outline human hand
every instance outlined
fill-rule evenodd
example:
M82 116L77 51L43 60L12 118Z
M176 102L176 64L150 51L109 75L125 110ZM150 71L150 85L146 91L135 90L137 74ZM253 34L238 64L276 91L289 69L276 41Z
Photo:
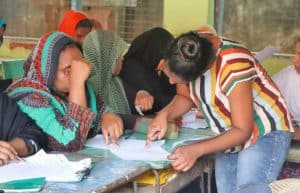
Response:
M137 92L135 99L135 106L139 106L142 111L146 111L152 109L154 101L154 97L148 92L144 90L141 90Z
M164 115L166 114L161 113L156 116L149 125L148 128L147 138L145 146L147 147L150 145L151 141L158 139L162 139L165 135L167 131L167 116Z
M160 76L162 72L162 70L163 72L166 67L166 61L163 59L162 58L157 66L156 70L159 77Z
M123 61L123 57L118 57L116 60L115 68L114 69L112 74L114 75L112 76L118 76L120 73L122 69Z
M0 142L0 165L6 164L10 161L8 160L17 160L17 153L15 149L11 146L9 142L1 141Z
M194 150L193 145L185 145L187 146L182 146L177 148L172 154L167 157L168 159L172 161L172 163L171 163L174 169L178 171L187 171L192 168L192 167L195 163L198 157Z
M71 64L71 69L70 76L71 84L76 84L85 83L85 82L89 76L91 70L91 66L86 59L81 59L79 60L73 60Z
M113 113L107 112L102 115L101 120L102 125L101 126L103 135L105 140L105 144L108 145L110 140L111 140L112 143L118 146L119 146L118 142L118 138L123 134L123 123L121 118L117 115Z

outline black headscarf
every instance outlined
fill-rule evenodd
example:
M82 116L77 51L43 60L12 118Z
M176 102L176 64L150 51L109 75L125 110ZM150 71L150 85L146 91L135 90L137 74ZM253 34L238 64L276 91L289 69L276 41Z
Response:
M137 91L141 90L145 90L149 92L154 98L154 105L152 110L145 113L148 114L152 114L160 110L170 102L176 93L176 89L175 85L170 85L167 77L162 73L159 77L156 71L157 66L159 62L164 56L166 52L174 38L169 32L162 28L154 28L150 30L145 32L134 39L128 51L124 57L122 69L120 74L125 90L127 97L132 113L137 114L137 113L134 107L134 102Z

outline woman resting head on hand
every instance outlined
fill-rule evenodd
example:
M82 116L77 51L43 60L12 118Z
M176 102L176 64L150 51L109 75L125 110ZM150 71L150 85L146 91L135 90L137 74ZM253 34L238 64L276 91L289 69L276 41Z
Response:
M25 76L8 88L8 93L10 97L14 98L22 111L35 121L38 126L48 135L48 145L51 150L70 151L76 151L82 148L87 138L88 134L97 134L101 129L108 144L109 136L113 142L117 144L117 139L123 134L123 124L121 118L115 114L110 112L108 107L104 105L100 98L95 96L93 89L86 83L91 68L89 63L83 59L82 51L80 45L69 37L62 33L58 32L43 35L24 65Z

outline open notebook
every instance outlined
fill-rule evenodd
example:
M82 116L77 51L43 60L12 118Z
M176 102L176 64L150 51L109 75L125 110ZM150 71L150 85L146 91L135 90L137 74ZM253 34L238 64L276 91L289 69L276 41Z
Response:
M117 146L113 144L105 145L103 136L102 135L98 135L93 138L89 139L85 145L90 147L94 147L103 149L107 149L120 158L126 160L133 160L154 161L167 161L167 157L169 153L162 148L161 146L164 142L164 140L155 141L151 143L151 145L147 148L145 148L145 140L127 139L124 137L120 138L119 143L120 147L115 147Z
M26 158L25 157L25 161L11 162L8 164L0 167L0 183L7 182L14 180L19 180L35 178L41 177L45 177L47 181L71 182L78 181L82 180L83 176L85 175L87 170L91 169L91 159L87 158L79 161L70 161L62 154L47 154L44 150L40 150L40 151L33 155Z

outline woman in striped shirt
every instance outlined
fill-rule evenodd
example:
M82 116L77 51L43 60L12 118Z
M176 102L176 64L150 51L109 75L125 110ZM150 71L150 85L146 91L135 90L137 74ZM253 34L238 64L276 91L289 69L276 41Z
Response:
M269 192L268 183L276 180L286 156L290 144L292 127L290 117L286 105L280 92L259 63L246 48L238 43L209 34L190 32L180 36L173 41L166 58L167 67L163 70L169 78L170 83L189 83L190 91L190 98L177 95L169 105L159 112L148 129L147 143L157 138L161 138L165 135L167 120L174 119L182 115L195 105L202 111L210 127L218 136L190 145L179 147L168 157L172 162L173 167L177 170L187 171L191 168L199 157L216 152L216 160L215 164L218 193L243 192Z

